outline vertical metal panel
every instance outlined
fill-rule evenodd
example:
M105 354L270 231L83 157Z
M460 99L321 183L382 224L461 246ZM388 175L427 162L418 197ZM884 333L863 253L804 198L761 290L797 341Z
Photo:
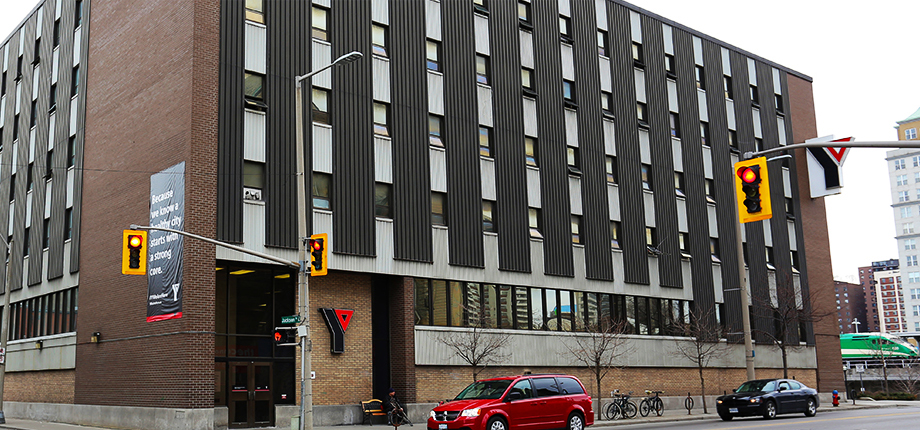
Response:
M250 22L245 22L244 41L245 45L244 50L244 55L245 61L244 68L251 71L266 74L266 27L257 25Z
M658 257L659 281L661 286L672 287L682 287L679 243L672 239L678 237L676 201L674 190L674 172L671 137L669 131L669 110L662 26L659 21L644 15L642 19L643 46L647 73L645 75L648 99L650 147L652 166L656 231L659 242L654 246L663 252ZM685 129L684 135L692 135L697 128Z
M426 18L426 37L436 40L441 40L441 9L440 2L436 0L425 0Z
M641 179L641 157L636 106L636 91L631 46L632 38L629 12L627 7L608 1L607 8L610 31L608 35L612 53L611 62L615 118L619 121L616 127L617 168L619 175L619 196L624 276L625 283L650 284L649 267L646 247L644 202Z
M493 131L495 145L496 198L497 209L496 213L498 236L498 266L500 270L523 272L531 272L531 251L528 226L527 195L524 191L527 185L523 137L524 133L523 110L521 99L521 45L516 2L491 2L490 18L491 52L493 58L502 60L492 62L493 116L495 123Z
M708 40L702 40L703 62L706 80L711 89L706 99L708 110L713 181L715 186L716 214L716 224L710 224L710 229L716 228L719 239L720 251L722 261L720 273L725 323L728 332L735 333L740 332L742 327L741 320L742 316L741 299L739 287L740 276L737 258L737 238L735 228L737 220L732 157L728 139L729 124L725 97L720 90L724 74L731 74L730 70L724 70L722 57L723 52L727 55L728 51ZM742 338L738 335L728 335L731 341L740 342Z
M332 131L331 127L317 124L312 124L312 153L309 159L312 158L312 167L314 171L332 174L333 171L332 166Z
M489 18L476 14L474 16L474 40L476 52L485 55L490 55L490 51L489 47L490 43L489 30Z
M72 72L66 67L58 68L59 58L71 58L74 47L71 32L61 31L59 48L53 50L50 42L48 50L52 62L51 81L57 84L58 100L53 125L49 125L49 140L52 134L60 143L56 145L59 149L52 154L52 165L57 167L53 172L55 178L51 187L50 237L47 274L48 279L54 279L63 276L66 262L64 237L67 220L65 219L66 209L73 204L73 196L70 191L76 177L75 169L67 169L69 138L71 134L69 121L71 106L63 96L71 86ZM73 14L70 10L67 15L61 15L60 29L73 27ZM75 247L71 245L70 269L74 269L74 257ZM73 228L76 235L79 225L75 217ZM53 25L54 19L46 16L46 21ZM43 61L46 61L46 51L42 49ZM58 12L64 7L61 3L69 2L59 2ZM3 215L0 209L0 219L7 219ZM6 180L4 174L1 180ZM78 208L72 210L77 213ZM70 270L72 274L77 270ZM84 15L86 10L84 5Z
M548 1L532 3L535 52L541 52L540 60L535 66L537 98L536 102L537 118L540 127L539 146L542 207L541 212L544 241L554 245L544 247L544 270L547 275L574 276L574 267L570 223L571 218L565 129L562 88L563 82L558 3Z
M443 46L446 144L447 178L447 195L449 215L449 261L451 265L474 267L484 267L484 261L481 202L481 188L470 184L478 184L481 180L478 137L479 113L477 106L479 98L476 80L475 55L478 42L469 38L477 26L486 31L485 22L475 23L479 18L473 12L472 2L442 2L442 31L445 36ZM492 83L502 80L495 71L497 61L492 60ZM494 60L504 57L493 55Z
M715 304L715 297L712 261L710 257L710 223L705 188L704 152L699 131L699 104L697 100L698 91L695 84L695 58L703 53L696 53L691 35L682 29L674 29L672 33L674 37L677 80L678 101L680 105L680 126L682 130L681 145L683 174L685 187L687 218L694 222L688 222L689 246L690 253L693 257L690 262L690 270L692 279L693 297L698 309L709 309ZM711 84L709 88L719 88ZM715 144L708 141L709 146Z
M480 158L481 174L481 188L482 198L485 200L489 200L494 201L496 198L495 171L494 160L492 159Z
M375 182L393 183L393 141L389 139L375 138ZM331 145L329 152L330 165L331 169Z
M374 83L373 90L373 99L379 101L389 103L391 102L390 93L390 61L375 56L372 60L372 66L373 74L372 78ZM391 33L391 39L393 36Z
M601 108L601 77L598 73L599 69L599 57L596 52L596 10L591 2L575 0L571 4L572 23L574 30L574 63L577 86L578 113L577 118L577 137L581 162L582 175L580 183L581 192L572 196L573 206L576 200L580 200L582 217L581 236L585 246L584 251L585 277L590 279L614 281L614 274L610 246L610 221L607 196L605 139L603 115ZM609 82L609 68L607 77Z
M75 136L75 154L73 202L72 217L73 232L71 242L70 269L71 273L76 273L79 269L80 251L82 196L84 129L70 129L70 134ZM72 48L81 50L83 59L87 57L89 45L88 41L91 33L90 29L92 2L82 2L83 35L81 45ZM78 84L78 101L77 110L78 124L85 124L85 112L87 79L83 78ZM68 15L66 19L62 18L61 27L66 28L73 28L74 0L65 0L64 13ZM71 79L66 79L67 85L58 84L60 88L69 88ZM64 70L64 75L70 75L70 71ZM85 69L82 76L86 76ZM65 43L62 36L62 45ZM63 51L61 55L67 55Z
M444 115L444 102L443 79L443 75L439 73L429 72L427 75L428 108L430 112L439 115Z
M540 184L540 174L538 169L526 169L527 181L527 193L528 199L527 199L529 207L538 208L542 208L542 202Z
M234 243L243 243L243 189L242 172L244 145L244 92L243 88L244 44L244 2L229 0L221 0L221 50L219 96L218 131L217 226L216 234L219 240Z
M393 223L394 255L396 259L431 262L433 258L430 216L430 200L431 182L428 175L430 154L428 139L428 86L417 83L433 79L440 80L439 76L429 75L425 66L426 50L424 28L420 24L425 18L425 2L391 2L390 9L391 75L393 79L389 81L393 102L391 106L393 131L392 150L393 205L395 214ZM453 216L448 219L453 224ZM448 206L451 212L454 207Z
M374 166L372 85L371 43L371 26L370 3L347 0L333 0L330 22L333 59L352 51L358 51L364 53L364 59L332 70L333 86L330 108L332 115L333 141L333 231L336 239L332 246L334 252L364 256L374 256L376 251L376 225L374 213ZM394 210L394 218L406 215Z

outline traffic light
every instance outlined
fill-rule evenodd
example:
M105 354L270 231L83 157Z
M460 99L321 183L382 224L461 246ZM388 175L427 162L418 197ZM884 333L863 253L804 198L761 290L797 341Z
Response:
M298 344L297 333L297 327L276 327L273 336L273 341L276 346L289 346Z
M735 181L739 215L739 223L745 223L772 218L772 209L770 195L768 173L765 156L749 160L741 161L734 164Z
M140 230L124 230L123 235L122 273L128 275L146 275L146 260L147 232Z
M327 274L328 270L326 259L328 246L328 235L325 233L321 234L316 234L311 236L310 246L311 260L311 276L323 276Z

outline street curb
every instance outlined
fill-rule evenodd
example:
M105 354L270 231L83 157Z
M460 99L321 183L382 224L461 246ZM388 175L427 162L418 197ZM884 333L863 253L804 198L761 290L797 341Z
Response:
M590 427L611 427L636 424L661 423L701 420L708 419L719 419L718 413L713 412L708 414L688 415L673 415L669 416L638 418L624 419L613 421L605 420L601 421L597 421ZM818 414L841 411L851 410L868 409L891 408L900 407L900 405L892 404L880 404L878 405L850 405L839 407L823 407L818 409Z

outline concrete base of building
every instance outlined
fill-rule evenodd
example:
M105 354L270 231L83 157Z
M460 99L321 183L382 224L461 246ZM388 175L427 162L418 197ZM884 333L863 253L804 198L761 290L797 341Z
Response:
M47 421L92 426L124 429L177 430L218 430L227 428L227 415L226 408L220 413L214 408L189 409L136 407L42 403L4 402L4 411L8 417L39 421Z

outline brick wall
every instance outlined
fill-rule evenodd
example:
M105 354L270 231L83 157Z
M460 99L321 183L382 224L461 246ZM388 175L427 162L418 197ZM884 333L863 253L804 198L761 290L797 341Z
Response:
M51 403L74 404L74 370L58 370L56 371L26 372L15 372L7 373L5 377L4 399L20 402Z
M804 149L797 149L795 155L797 176L802 214L803 236L808 286L815 299L811 306L833 312L835 299L824 198L811 199L809 186L806 154ZM839 337L839 329L835 317L831 316L822 319L814 324L817 365L817 389L822 392L829 392L835 389L844 392L844 385ZM792 75L788 75L789 96L794 143L800 143L817 136L814 103L811 83Z
M700 394L700 383L698 370L694 368L648 368L630 367L626 368L612 369L603 379L601 389L604 397L609 397L609 393L615 389L625 392L633 391L636 396L643 394L645 389L662 390L665 396L684 396L689 392L695 396ZM432 402L452 398L473 381L471 367L462 367L418 366L416 370L417 402ZM478 379L520 374L528 370L534 373L568 373L578 377L592 396L596 396L596 378L594 373L585 368L497 367L484 369ZM715 395L730 392L746 379L746 368L721 369L703 369L707 395ZM816 387L815 369L789 369L790 376L810 387ZM757 369L757 378L765 378L782 377L783 369Z
M216 201L217 104L219 51L219 0L168 1L109 0L93 2L90 16L85 137L80 286L74 402L86 404L157 407L209 407L213 406L214 338L208 333L214 331L214 246L185 239L183 285L183 318L153 323L146 323L146 277L125 276L120 273L121 231L131 223L146 224L148 219L150 175L185 160L186 164L186 231L213 238ZM89 344L91 332L102 332L103 343Z

